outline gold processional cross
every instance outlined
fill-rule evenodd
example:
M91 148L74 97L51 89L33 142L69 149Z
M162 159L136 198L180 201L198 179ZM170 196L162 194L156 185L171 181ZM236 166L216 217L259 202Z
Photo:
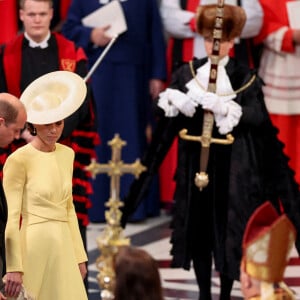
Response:
M138 158L133 164L126 164L121 159L121 153L122 147L126 145L126 142L120 138L118 134L115 134L114 138L108 142L112 149L112 159L106 164L97 163L95 159L91 161L90 165L86 167L87 171L91 172L93 179L97 174L104 173L111 177L110 186L110 198L104 205L110 209L105 211L105 218L107 223L102 233L97 239L97 243L101 253L96 262L99 273L97 277L101 290L101 300L109 300L114 298L113 292L115 283L115 277L113 265L113 256L117 251L119 246L128 245L130 244L130 239L123 237L123 230L120 224L122 214L119 208L124 205L120 200L120 179L123 174L128 173L133 174L137 179L141 173L146 170L146 167L141 164Z

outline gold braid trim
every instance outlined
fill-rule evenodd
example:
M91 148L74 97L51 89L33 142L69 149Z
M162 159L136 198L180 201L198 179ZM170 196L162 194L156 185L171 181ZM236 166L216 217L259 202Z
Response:
M235 95L233 94L237 94L247 89L254 81L256 77L256 75L254 74L247 83L240 88L235 91L234 91L230 93L224 94L216 94L221 97ZM196 76L193 66L192 61L189 61L189 64L191 72L193 76L193 77L198 85L202 90L207 91L206 89L201 83Z

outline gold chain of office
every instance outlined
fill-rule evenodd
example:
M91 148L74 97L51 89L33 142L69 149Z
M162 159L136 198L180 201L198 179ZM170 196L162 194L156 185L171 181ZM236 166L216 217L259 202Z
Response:
M256 77L256 75L254 74L247 83L238 89L230 93L224 94L216 94L221 97L222 97L234 95L239 93L247 89L254 81ZM193 66L193 61L190 61L189 64L191 72L197 84L203 91L207 91L206 89L201 83L196 76Z

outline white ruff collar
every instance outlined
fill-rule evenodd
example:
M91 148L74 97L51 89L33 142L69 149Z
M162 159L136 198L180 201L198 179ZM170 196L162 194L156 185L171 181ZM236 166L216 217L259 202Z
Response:
M225 101L230 100L236 97L236 95L233 90L231 84L230 80L226 72L225 68L230 58L226 56L219 61L218 67L216 87L216 94L220 97L224 98ZM206 64L197 69L196 78L194 78L185 85L192 94L196 93L201 95L206 93L209 81L209 77L211 64L211 60L209 59Z
M29 36L26 31L24 34L25 38L29 41L29 46L32 48L40 47L40 48L44 49L48 47L48 41L50 37L50 32L48 32L48 33L44 40L43 41L38 43L36 42L31 38Z

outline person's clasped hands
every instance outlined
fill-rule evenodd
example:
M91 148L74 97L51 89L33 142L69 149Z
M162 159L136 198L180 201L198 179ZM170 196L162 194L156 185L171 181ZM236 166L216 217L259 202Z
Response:
M229 103L228 101L224 101L221 97L220 98L217 94L209 92L207 92L201 97L200 101L200 105L201 103L203 109L212 111L215 115L221 115L225 116L228 114L229 108Z
M213 112L218 130L220 134L226 134L232 131L234 127L238 124L240 119L242 115L242 110L240 105L233 100L234 97L221 97L215 93L207 92L200 97L199 102L204 110L208 110Z
M238 124L242 114L242 110L240 105L234 101L235 95L223 97L211 92L204 92L200 94L192 93L192 90L187 94L175 89L168 88L160 94L158 105L160 107L164 110L167 117L173 117L177 116L179 112L188 117L193 117L197 106L201 105L203 109L213 112L218 130L220 134L226 134L232 131L234 127Z

